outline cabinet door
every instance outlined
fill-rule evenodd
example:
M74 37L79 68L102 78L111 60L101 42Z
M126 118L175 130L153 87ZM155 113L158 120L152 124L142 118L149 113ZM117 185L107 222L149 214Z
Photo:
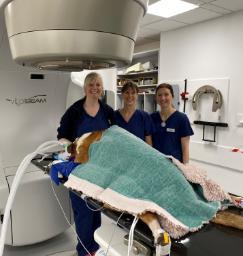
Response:
M116 109L118 109L122 108L123 104L123 102L122 98L121 93L118 93L116 99Z
M177 111L178 109L179 111L180 99L180 92L179 85L177 84L172 84L174 95L173 104Z
M144 94L139 94L138 96L136 108L142 110L144 110Z
M149 113L151 113L155 111L156 111L156 107L155 94L145 94L144 97L144 110Z

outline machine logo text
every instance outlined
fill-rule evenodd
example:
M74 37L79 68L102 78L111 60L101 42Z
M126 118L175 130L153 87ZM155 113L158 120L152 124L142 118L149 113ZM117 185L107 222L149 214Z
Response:
M38 103L42 104L47 102L46 96L48 95L37 95L27 98L6 98L6 101L11 102L9 103L14 104L18 106L19 106L23 104L34 104Z

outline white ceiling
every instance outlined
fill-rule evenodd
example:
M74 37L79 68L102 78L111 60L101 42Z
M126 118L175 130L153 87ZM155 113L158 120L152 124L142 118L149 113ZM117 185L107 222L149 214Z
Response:
M175 29L192 24L204 21L222 16L233 12L238 11L243 9L243 0L184 0L184 1L197 4L200 7L185 13L174 16L170 18L163 18L158 16L147 14L145 16L142 20L140 24L140 28L138 34L136 45L137 46L158 41L160 36L160 32L164 32L166 31ZM149 0L149 5L156 2L159 0Z

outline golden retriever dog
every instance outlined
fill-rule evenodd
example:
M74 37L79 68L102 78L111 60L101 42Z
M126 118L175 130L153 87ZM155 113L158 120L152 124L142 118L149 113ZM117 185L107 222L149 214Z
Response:
M85 134L76 140L69 148L69 153L76 158L75 159L74 162L81 163L86 163L89 159L88 153L90 145L94 142L99 140L102 136L103 131L96 131ZM229 210L219 211L216 216L212 220L212 222L226 226L234 227L243 230L243 216ZM163 235L165 234L159 223L158 219L154 213L147 212L139 216L139 217L144 223L148 225L148 226L152 232L154 239L155 244L161 244L163 241L165 236ZM235 200L234 196L231 196L233 201ZM105 205L105 207L110 208L109 206Z
M93 142L98 141L102 137L103 131L96 131L94 132L86 133L75 141L74 143L70 145L68 150L74 158L74 162L79 163L84 163L88 162L89 158L88 152L90 146ZM160 244L162 241L163 243L164 233L155 214L151 213L148 212L139 216L140 219L145 223L146 223L152 232L154 239L155 244ZM105 207L110 208L110 207L105 205Z

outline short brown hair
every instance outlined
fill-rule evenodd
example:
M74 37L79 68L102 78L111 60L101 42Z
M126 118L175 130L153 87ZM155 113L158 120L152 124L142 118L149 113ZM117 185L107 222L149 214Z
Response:
M134 92L135 90L137 94L139 90L138 91L138 87L137 84L132 81L126 81L121 90L122 93L124 93L130 88L134 90Z
M164 88L169 89L172 96L173 97L174 97L174 93L172 85L166 83L162 83L160 84L156 87L155 95L156 94L157 95L158 90L162 88Z

